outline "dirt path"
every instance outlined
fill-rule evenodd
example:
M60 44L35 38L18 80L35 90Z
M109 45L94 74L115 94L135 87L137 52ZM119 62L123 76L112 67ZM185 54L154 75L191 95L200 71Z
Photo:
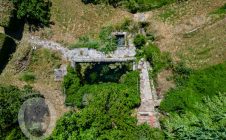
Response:
M65 115L63 114L69 111L69 108L68 108L64 105L65 97L60 90L56 89L52 89L52 88L47 86L47 85L34 84L33 88L36 90L40 91L43 96L44 94L45 99L49 101L53 106L55 109L56 113L56 117L58 120L61 116Z

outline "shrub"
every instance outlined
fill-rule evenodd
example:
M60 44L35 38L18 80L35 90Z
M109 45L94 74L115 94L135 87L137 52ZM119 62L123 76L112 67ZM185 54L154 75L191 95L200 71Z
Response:
M23 73L20 79L21 80L27 82L34 82L36 78L34 74L30 72L26 72L24 73Z
M139 76L139 72L132 72L127 74L123 78L122 83L118 84L114 83L106 83L95 85L86 85L80 88L77 95L82 96L75 99L81 99L80 103L82 104L84 95L86 95L85 97L86 103L80 111L76 113L72 112L67 114L59 120L51 138L52 139L62 137L66 139L84 139L88 138L99 139L130 139L134 140L139 139L153 139L159 140L163 139L164 135L160 130L151 128L147 125L143 125L137 126L137 122L135 117L132 117L132 110L139 105L140 101L139 93L135 85Z
M185 84L189 77L192 73L192 69L187 67L186 67L184 62L179 62L179 63L173 66L174 78L175 83L176 81L177 86L181 86Z
M99 38L101 43L101 48L100 46L99 50L105 53L113 52L113 51L117 49L117 42L115 37L113 35L112 37L113 27L111 26L106 27L102 28L99 34Z
M161 70L170 66L171 65L171 61L170 54L165 52L162 53L158 47L156 45L152 44L151 45L144 47L144 53L146 58L152 66L153 68L153 73L154 75L158 73Z
M161 109L168 112L181 111L186 111L190 109L195 107L193 106L197 103L201 103L202 102L202 98L206 97L210 97L215 95L219 92L226 92L226 88L224 85L226 81L225 77L226 71L226 62L222 64L221 64L202 70L198 70L191 73L191 71L186 68L180 66L178 69L178 73L182 75L180 79L185 82L177 87L177 89L171 90L163 101L160 106Z
M98 49L100 45L101 44L97 41L93 40L86 36L81 36L83 37L80 37L76 43L69 46L69 48L87 48Z
M69 67L68 68L68 72L66 76L64 77L63 86L65 90L66 97L65 104L67 105L74 106L75 104L74 100L77 98L74 98L76 93L77 93L81 85L80 82L80 80L76 72L73 68Z
M51 17L50 8L52 5L52 4L50 0L31 0L33 1L26 0L20 1L22 0L13 0L13 2L16 8L16 14L17 18L22 20L26 19L27 22L32 25L43 26L43 25L45 26L49 25L50 21L50 15Z
M217 9L213 12L211 13L213 14L222 15L222 16L226 14L226 2L223 6Z
M32 90L25 89L21 89L21 90L16 87L12 86L6 86L0 85L0 133L0 139L26 139L26 138L22 132L19 127L18 120L18 116L19 110L24 101L30 97L37 96L38 98L40 94L36 94L34 95Z
M146 40L145 36L144 36L140 34L139 34L137 35L136 35L133 42L137 49L138 48L139 49L146 44Z

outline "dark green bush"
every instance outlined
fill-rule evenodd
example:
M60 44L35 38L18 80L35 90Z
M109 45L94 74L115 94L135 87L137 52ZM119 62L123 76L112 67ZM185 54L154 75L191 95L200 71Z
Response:
M51 12L50 14L50 9L52 5L52 4L50 0L31 0L33 1L25 0L12 0L14 4L16 12L15 11L16 15L17 18L22 20L26 19L26 20L28 23L29 24L37 26L48 26L50 22Z
M181 85L176 87L176 89L170 90L165 98L161 103L160 108L163 111L169 113L161 120L162 127L168 139L195 139L199 138L204 139L225 139L226 137L224 128L226 124L226 119L225 115L226 107L226 89L225 85L226 81L225 74L226 76L226 62L205 69L193 71L192 73L186 68L182 66L178 66L177 71L179 73L182 75L186 75L187 77L181 79L185 82Z
M141 47L145 45L146 43L146 39L144 35L139 34L137 35L136 35L133 42L136 47L136 48L141 49Z
M68 72L66 76L64 77L63 86L63 87L65 91L64 91L66 95L66 97L65 104L68 105L74 106L75 104L74 99L77 99L73 97L75 96L75 95L78 91L81 85L80 82L80 80L76 72L73 68L69 67L68 68Z
M25 88L27 89L19 89L16 87L12 86L8 86L0 85L0 133L0 139L26 139L26 138L19 128L18 120L18 116L19 110L24 101L31 96L33 97L34 96L39 97L40 94L31 94L35 92L31 89Z
M223 15L225 15L226 13L226 2L224 5L213 12L212 14Z

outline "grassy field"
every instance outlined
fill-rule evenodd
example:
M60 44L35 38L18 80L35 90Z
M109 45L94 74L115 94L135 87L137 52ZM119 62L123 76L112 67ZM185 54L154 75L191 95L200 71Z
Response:
M226 1L221 0L217 0L213 2L207 0L201 1L193 0L189 0L184 2L165 6L159 9L146 13L149 17L150 24L149 28L149 32L154 32L156 36L157 41L156 42L162 51L170 52L175 62L180 61L185 61L187 65L195 69L207 67L211 65L217 64L223 62L226 58L226 49L225 45L226 41L225 28L225 15L223 9Z
M157 19L161 19L159 20L165 21L171 24L175 24L183 23L192 17L204 15L206 15L210 12L212 12L216 9L225 4L225 1L223 0L214 0L216 1L204 0L201 1L197 0L189 0L180 3L176 3L169 5L167 5L161 8L154 11L156 20ZM198 19L201 20L203 19Z
M113 7L100 5L96 5L88 4L86 5L79 0L68 0L64 1L60 0L52 0L53 4L51 14L52 12L52 19L51 19L54 23L55 24L50 27L52 28L47 28L44 30L40 31L38 35L42 36L43 37L52 39L59 42L70 43L74 42L76 38L77 38L82 35L88 34L95 35L100 29L102 27L107 25L116 23L122 21L126 17L131 17L131 14L128 13L119 9L114 9Z

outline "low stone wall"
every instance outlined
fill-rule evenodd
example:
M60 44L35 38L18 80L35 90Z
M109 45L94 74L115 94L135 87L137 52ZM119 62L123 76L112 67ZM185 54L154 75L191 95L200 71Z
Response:
M120 47L116 50L113 52L108 54L104 54L103 52L98 51L94 49L84 48L79 48L73 49L71 50L65 47L58 43L51 41L45 40L41 40L40 38L32 36L29 41L32 45L50 49L52 50L59 51L63 56L65 58L73 63L74 62L119 62L130 61L135 60L136 50L137 49L133 46L125 47Z

